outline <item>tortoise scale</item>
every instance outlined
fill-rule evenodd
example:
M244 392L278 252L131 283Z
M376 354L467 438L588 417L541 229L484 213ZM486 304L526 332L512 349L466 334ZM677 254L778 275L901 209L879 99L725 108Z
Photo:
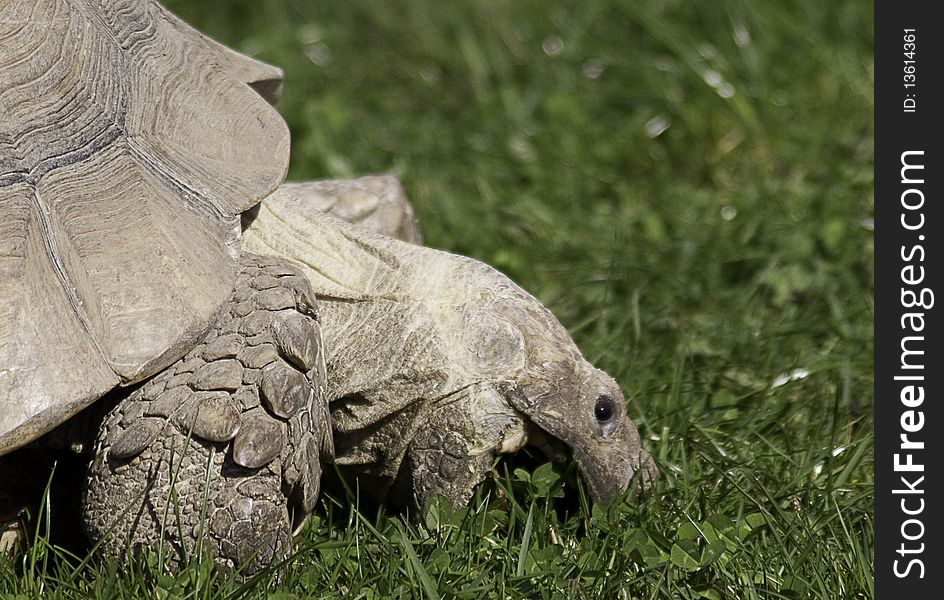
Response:
M322 465L332 462L374 482L379 499L423 504L436 493L464 505L497 456L530 444L573 455L594 499L609 499L658 476L614 380L588 363L551 312L499 272L475 260L424 247L403 190L392 176L281 185L288 164L289 132L272 105L281 93L282 71L243 56L197 33L152 0L0 0L0 520L13 540L28 485L12 485L29 467L30 449L69 449L90 455L80 501L84 531L113 553L163 544L178 567L196 547L208 552L221 567L254 572L291 552L292 536L318 499Z

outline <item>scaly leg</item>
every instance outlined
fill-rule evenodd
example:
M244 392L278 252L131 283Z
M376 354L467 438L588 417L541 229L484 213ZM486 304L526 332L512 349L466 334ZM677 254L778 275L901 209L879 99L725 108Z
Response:
M419 506L424 506L433 495L444 495L457 508L467 504L475 488L487 475L496 456L501 453L514 452L524 445L527 435L524 423L512 410L502 403L495 393L485 386L475 384L444 398L420 424L408 447L406 455L414 498Z
M325 392L325 368L320 329L309 284L294 267L279 259L245 254L233 297L207 338L182 359L134 391L109 413L99 433L83 501L84 525L92 540L104 538L106 547L116 555L144 546L165 552L172 567L179 567L198 551L208 552L220 566L254 572L289 554L292 544L292 518L308 515L318 496L322 461L333 458L333 446Z

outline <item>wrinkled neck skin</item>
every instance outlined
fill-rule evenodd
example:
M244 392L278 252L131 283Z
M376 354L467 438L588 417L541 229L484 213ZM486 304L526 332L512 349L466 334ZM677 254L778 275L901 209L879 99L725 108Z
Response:
M609 498L625 490L642 463L648 480L656 475L650 458L641 448L635 426L626 416L621 391L612 379L585 361L565 330L547 309L499 272L475 260L406 243L374 234L315 211L298 212L262 203L257 219L243 237L243 247L250 251L284 256L301 264L319 300L328 369L328 383L338 464L370 466L377 475L394 476L412 436L439 404L464 401L479 452L517 451L535 426L566 444L573 452L595 498ZM594 416L594 407L601 397L612 398L614 417L605 424Z

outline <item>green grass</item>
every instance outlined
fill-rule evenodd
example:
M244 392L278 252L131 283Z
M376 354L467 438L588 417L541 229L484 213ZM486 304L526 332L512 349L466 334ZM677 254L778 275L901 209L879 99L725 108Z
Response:
M204 564L175 579L162 574L154 561L125 566L96 555L75 570L40 542L18 567L0 562L0 597L138 597L551 598L872 598L872 540L872 18L871 3L593 0L313 2L299 0L176 2L167 5L195 26L242 51L285 68L285 96L279 107L293 129L292 179L343 177L388 171L400 177L419 214L427 244L478 257L504 271L547 304L568 328L588 358L620 381L645 442L664 474L647 498L591 507L574 481L545 466L531 473L503 462L469 508L455 513L438 507L416 521L349 510L356 498L325 498L300 541L298 554L278 572L244 585L219 578Z

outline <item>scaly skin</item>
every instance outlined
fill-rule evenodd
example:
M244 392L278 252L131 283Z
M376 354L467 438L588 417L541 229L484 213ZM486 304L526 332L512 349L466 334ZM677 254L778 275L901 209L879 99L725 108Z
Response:
M434 493L446 495L456 506L467 502L475 485L483 479L495 454L520 449L535 428L563 442L573 453L594 499L607 499L624 492L635 479L645 485L658 475L653 460L641 447L637 429L625 413L625 402L614 380L585 361L564 328L546 308L503 275L478 261L394 240L339 221L298 197L281 196L278 192L264 201L242 239L244 249L288 258L298 263L319 299L327 353L329 399L336 446L336 462L378 479L378 489L388 489L401 473L409 477L414 497L421 505Z
M330 460L333 449L324 391L325 368L313 295L296 268L279 259L244 254L234 295L208 336L182 359L121 400L105 418L96 443L83 502L85 528L92 540L104 539L105 549L118 556L138 547L163 548L171 566L178 567L199 550L209 553L225 569L244 567L249 574L289 554L292 544L291 511L300 519L311 511L318 495L322 460Z

